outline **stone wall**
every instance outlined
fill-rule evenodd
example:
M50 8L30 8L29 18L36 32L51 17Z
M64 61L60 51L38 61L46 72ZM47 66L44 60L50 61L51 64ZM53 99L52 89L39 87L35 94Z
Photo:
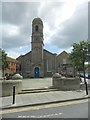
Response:
M14 93L18 94L22 89L22 80L3 80L1 81L0 82L0 86L2 86L2 94L0 96L4 96L3 97L7 96L11 96L13 93L13 86L16 86L15 89L16 92Z
M57 88L61 90L79 90L80 88L80 78L70 77L71 78L63 77L62 77L58 74L53 76L52 86L55 88Z

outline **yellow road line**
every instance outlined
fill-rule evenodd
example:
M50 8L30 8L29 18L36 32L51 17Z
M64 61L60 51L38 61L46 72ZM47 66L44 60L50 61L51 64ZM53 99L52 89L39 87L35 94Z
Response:
M34 106L30 107L32 106L28 107L30 106L21 108L9 109L0 111L0 114L6 114L10 113L21 112L30 110L34 110L46 108L55 107L64 106L74 104L78 104L88 102L88 100L81 100L77 101L73 101L60 103L51 104L39 106Z

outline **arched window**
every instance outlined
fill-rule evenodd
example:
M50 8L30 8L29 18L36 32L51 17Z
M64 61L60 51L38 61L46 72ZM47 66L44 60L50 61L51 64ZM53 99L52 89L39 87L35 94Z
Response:
M35 26L35 31L38 31L38 25Z

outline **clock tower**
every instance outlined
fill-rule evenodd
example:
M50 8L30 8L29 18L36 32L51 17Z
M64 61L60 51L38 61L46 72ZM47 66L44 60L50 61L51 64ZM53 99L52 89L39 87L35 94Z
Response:
M32 50L31 65L31 70L32 68L31 73L32 71L31 76L34 77L44 77L44 72L43 57L43 45L44 47L43 40L44 40L43 37L43 23L41 19L39 18L35 18L32 22L32 32L31 41L32 39L31 44Z

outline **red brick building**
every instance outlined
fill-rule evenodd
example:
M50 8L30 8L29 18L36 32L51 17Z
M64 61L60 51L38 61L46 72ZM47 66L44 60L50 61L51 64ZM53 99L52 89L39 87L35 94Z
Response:
M17 72L16 71L17 62L19 62L15 59L10 57L7 57L8 66L5 71L6 76L8 73L8 75L12 75Z

